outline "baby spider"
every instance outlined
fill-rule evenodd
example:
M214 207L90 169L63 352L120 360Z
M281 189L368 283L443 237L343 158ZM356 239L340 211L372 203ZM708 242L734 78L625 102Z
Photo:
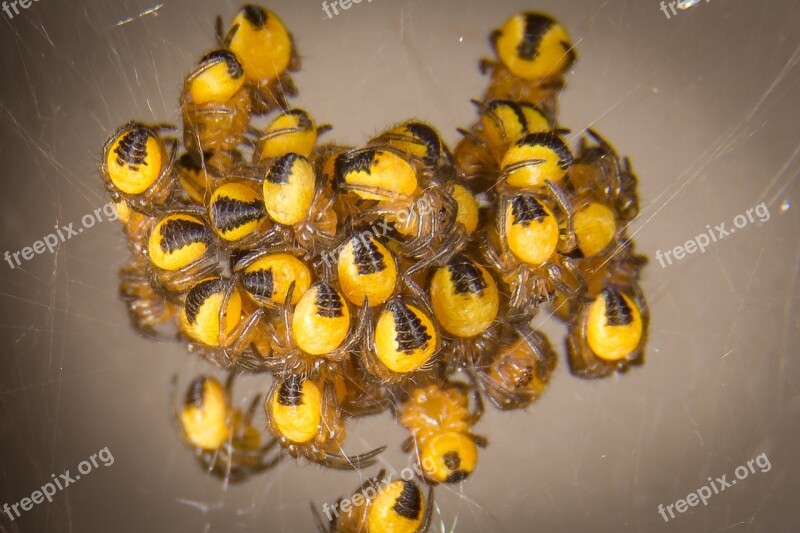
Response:
M321 256L325 267L330 267L331 255L335 258L338 283L345 297L353 304L360 307L367 302L371 308L383 304L395 293L398 286L398 268L396 258L370 229L355 230L344 242L332 252L323 252Z
M641 290L635 281L631 280L621 285L607 283L591 301L579 307L577 319L570 324L567 340L568 359L571 373L581 378L599 378L608 376L614 372L625 372L633 365L641 365L644 360L643 351L646 340L649 317L648 309Z
M250 119L250 101L248 91L243 88L245 81L243 70L235 55L227 50L215 50L202 57L197 67L187 76L181 96L181 106L184 128L184 144L191 153L200 155L205 152L228 151L234 150L245 141L245 135Z
M582 138L570 175L570 180L578 194L588 191L594 191L601 196L601 200L615 211L625 225L638 215L639 203L636 192L638 180L631 168L629 159L625 157L620 163L620 157L609 143L595 131L587 128L587 135L595 144L590 144L586 138Z
M433 360L441 345L441 336L432 319L432 314L423 303L402 295L395 297L388 301L380 312L377 322L373 327L373 316L370 311L366 311L367 321L364 339L360 352L360 361L366 372L385 383L392 384L411 378L413 374L434 370Z
M314 150L318 136L330 130L331 126L326 124L318 126L307 112L302 109L295 108L279 113L262 132L253 130L258 136L255 142L254 161L257 165L262 161L269 161L285 155L291 152L309 158Z
M321 385L298 374L290 374L284 379L275 383L264 404L269 430L293 458L303 457L312 462L330 468L342 470L357 469L369 466L374 463L374 458L384 450L383 446L362 454L348 456L340 452L346 435L344 416L339 406L333 382L326 380Z
M174 330L169 334L160 332L159 328L167 323L174 324L171 320L175 315L175 307L160 290L154 287L146 259L142 256L132 255L120 269L119 274L120 281L119 290L120 297L126 305L132 326L136 332L148 338L159 340L175 339Z
M418 485L414 480L400 480L392 481L385 476L385 471L381 470L375 478L369 479L356 489L348 500L350 505L341 505L343 501L341 497L333 506L323 505L322 510L327 520L323 520L322 516L312 502L311 509L315 522L320 533L426 533L429 529L432 515L433 501L433 487L429 487L427 499Z
M430 280L429 293L435 317L445 331L448 355L453 368L478 364L481 354L493 345L500 306L500 296L496 282L487 270L466 255L457 254L445 265L435 270Z
M272 240L276 237L276 231L272 229L262 197L256 188L258 184L253 180L232 180L224 183L215 188L208 203L208 216L212 227L217 236L221 238L228 249L243 250L248 250Z
M101 168L101 175L114 203L124 201L127 208L147 214L165 203L172 193L175 183L175 161L178 144L176 139L163 139L160 134L171 129L166 126L150 126L135 122L129 122L117 130L104 144Z
M243 481L276 465L282 457L280 452L273 457L267 456L277 443L274 438L262 446L259 430L253 426L252 420L261 396L255 397L246 412L233 408L231 395L235 373L230 371L224 387L214 377L200 376L191 382L180 410L174 414L184 442L194 450L197 459L207 472L223 479L225 483Z
M452 153L436 129L424 122L415 120L410 120L395 125L369 141L368 145L376 147L391 147L410 157L417 159L422 165L425 172L444 180L452 178L454 174L454 159Z
M506 100L493 100L486 104L473 100L479 111L479 120L468 130L458 129L464 137L455 148L455 158L459 169L470 184L477 183L479 191L487 191L495 185L500 169L500 164L508 149L526 135L532 133L544 133L554 131L554 123L538 108L531 103Z
M569 36L563 27L547 15L531 12L524 12L508 19L501 29L491 32L490 39L497 61L482 59L480 66L483 73L491 73L491 80L483 101L498 99L506 99L532 102L544 110L548 116L556 116L557 108L557 97L564 85L564 74L571 68L577 57Z
M270 167L263 173L262 186L262 196L266 212L272 220L280 225L274 231L283 233L282 241L294 243L308 254L333 244L338 228L338 216L334 208L335 195L330 185L316 175L313 164L305 157L292 151L273 161Z
M224 368L238 363L241 358L251 355L251 345L258 338L267 336L262 323L264 309L254 309L242 297L235 278L208 277L194 284L185 294L179 318L182 333L190 339L189 350L197 352L207 359Z
M310 375L321 364L327 361L341 362L363 337L366 324L365 313L361 313L361 318L355 322L351 316L351 311L344 297L332 284L321 278L302 294L294 308L289 302L293 301L294 286L288 290L285 303L282 307L281 318L271 329L273 353L272 370L280 375L295 373Z
M498 409L509 410L527 407L540 396L546 387L557 363L557 357L546 338L525 324L519 324L505 331L500 342L489 352L485 366L475 367L469 371L483 393Z
M147 255L156 278L164 289L173 293L181 293L198 281L218 272L219 268L212 238L212 233L202 213L197 210L183 210L170 212L157 221L149 233L147 244Z
M481 245L484 256L510 289L509 312L508 317L515 322L532 317L541 303L551 301L560 293L579 300L585 291L585 281L573 261L562 253L575 248L570 243L574 238L561 239L562 227L567 226L564 231L569 234L569 213L566 223L561 222L548 205L547 198L528 192L519 192L511 196L501 195L498 206L496 228L489 228L488 240Z
M219 42L236 55L243 68L248 90L252 98L252 113L263 114L277 108L287 109L286 96L295 96L298 92L288 72L297 72L300 67L300 58L295 46L293 38L276 14L259 6L246 3L232 20L227 33L223 36L223 25L221 17L217 17L217 35Z
M382 221L393 226L398 235L395 248L400 255L418 260L408 275L444 259L461 248L466 244L466 232L462 224L458 224L459 204L447 188L436 179L429 179L419 184L419 163L399 150L387 146L383 148L369 147L350 151L337 156L335 164L336 183L341 190L365 200L375 200L375 204L362 210L356 217L356 222Z
M270 310L280 310L282 305L287 304L296 305L310 287L313 280L312 271L297 251L278 247L259 250L239 258L235 263L233 268L238 277L241 288L255 304ZM290 288L293 288L292 297L287 303L287 298Z
M475 393L476 409L470 413L469 406L468 386L458 383L447 383L443 386L432 385L410 388L410 399L400 406L399 420L412 434L401 447L407 452L415 448L415 457L427 480L434 483L455 483L463 480L475 469L477 462L477 446L484 447L489 443L486 439L471 433L471 427L479 420L483 413L483 404L479 393Z

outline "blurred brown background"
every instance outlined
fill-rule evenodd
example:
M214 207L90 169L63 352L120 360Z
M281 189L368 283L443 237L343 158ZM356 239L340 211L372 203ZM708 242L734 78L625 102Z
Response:
M656 0L424 1L372 0L328 19L317 0L269 2L295 35L303 59L298 104L335 128L328 138L357 145L394 121L415 116L435 123L453 144L457 128L474 120L469 98L481 95L487 81L477 71L477 59L489 53L487 34L523 8L550 12L570 30L580 55L562 98L560 122L576 134L593 125L633 160L644 208L635 228L638 247L652 258L643 283L653 314L646 365L624 376L589 383L570 376L563 361L543 399L524 412L501 414L491 410L475 430L491 439L475 474L463 485L438 489L434 531L797 531L800 525L797 503L800 400L797 321L798 204L800 4L793 0L713 0L666 18ZM178 372L182 385L208 368L176 345L156 344L133 334L116 293L118 267L128 253L117 223L104 222L14 270L0 261L0 501L11 505L106 446L115 464L97 469L13 522L0 513L0 531L219 531L313 531L308 501L332 503L362 483L357 473L333 473L294 460L227 492L202 472L171 426L168 396L169 378ZM117 24L159 4L142 0L39 0L11 20L0 11L0 252L20 250L52 231L54 223L76 222L106 202L95 168L106 135L128 119L178 122L177 102L182 76L212 43L214 15L221 12L228 21L240 4L232 1L166 0L155 13ZM655 250L668 250L764 201L771 216L664 269L654 258ZM666 524L656 510L690 493L764 452L772 464ZM351 425L348 452L389 444L384 466L401 470L409 461L398 449L404 432L386 415ZM242 401L268 388L268 379L243 379L237 392ZM563 352L563 329L549 325L550 341Z

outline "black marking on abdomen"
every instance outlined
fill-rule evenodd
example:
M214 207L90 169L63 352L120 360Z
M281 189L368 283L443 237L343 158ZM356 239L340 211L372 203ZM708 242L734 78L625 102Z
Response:
M216 227L223 232L227 232L253 221L260 221L266 214L263 203L259 200L255 200L251 202L245 202L224 196L220 196L211 206L212 218Z
M363 172L370 174L371 167L376 151L374 150L362 150L355 153L347 153L341 154L336 158L335 165L335 174L338 181L344 184L346 175L353 172Z
M421 319L404 303L400 300L395 299L389 302L386 307L393 315L395 323L395 341L397 342L399 350L407 354L411 354L418 349L423 349L432 338L428 331L426 326L422 324Z
M527 120L520 106L518 103L510 100L494 100L489 105L487 111L488 111L496 115L495 110L499 107L509 107L515 115L521 127L523 132L527 130L528 125Z
M429 166L435 165L438 161L442 148L442 143L440 137L432 127L420 122L411 122L405 125L407 130L422 141L426 147L426 155L424 159L425 164Z
M266 180L271 183L280 185L287 184L295 163L300 156L296 153L290 152L274 162L266 176Z
M513 224L529 225L532 221L540 222L549 215L543 206L537 199L529 195L521 194L514 197L511 201L512 214Z
M403 488L392 509L397 514L411 520L417 520L420 514L422 505L421 492L418 486L412 481L403 481Z
M573 156L569 148L560 137L551 132L537 132L527 134L517 142L518 147L523 145L534 146L539 145L551 149L558 157L558 165L561 170L567 170L573 163Z
M145 160L147 156L147 141L152 134L148 129L139 126L125 133L125 134L114 151L117 155L117 164L121 166L124 164L131 166L135 170L140 165L146 165Z
M487 287L486 283L479 268L469 259L461 255L456 255L450 261L447 266L456 294L476 294L481 295Z
M242 284L249 293L264 298L271 298L274 293L274 276L271 268L264 270L259 270L245 273L242 279Z
M461 459L457 451L446 452L442 457L446 467L452 471L446 478L445 483L452 483L459 482L465 479L470 474L465 470L460 469L461 463Z
M191 383L186 393L184 401L184 406L188 407L193 406L198 408L202 408L204 403L205 385L207 378L203 376L201 376L194 379Z
M332 286L326 283L322 283L317 286L315 303L317 310L317 315L327 318L344 317L343 307L344 309L344 303L339 295Z
M217 60L221 60L225 62L227 67L228 73L232 79L239 79L244 73L243 68L234 54L228 50L220 49L210 52L201 58L200 63L201 65L208 62L212 62Z
M633 320L632 310L620 293L616 289L605 287L601 292L605 300L607 323L608 326L623 326L631 324Z
M186 297L184 306L188 323L195 323L198 311L203 304L212 294L224 291L226 287L224 279L219 278L213 278L199 283L190 289Z
M170 219L160 226L160 235L161 237L160 246L163 251L167 253L172 253L186 246L197 243L202 243L207 244L211 242L211 233L205 225L199 222L183 219Z
M531 62L538 54L540 45L543 38L547 31L552 27L554 23L551 19L535 13L527 13L524 15L525 23L522 39L517 47L517 51L520 58Z
M280 405L287 406L298 406L302 404L303 392L303 386L304 380L302 376L293 374L289 376L283 381L279 387L277 400Z
M259 29L263 27L268 22L268 15L263 8L250 4L246 4L242 9L245 18L254 28Z
M381 272L387 268L386 263L382 254L372 237L367 231L352 237L353 243L354 262L360 275L366 275L378 272Z
M300 109L293 109L285 113L297 118L297 127L302 130L310 130L312 127L312 123L308 115L304 110Z

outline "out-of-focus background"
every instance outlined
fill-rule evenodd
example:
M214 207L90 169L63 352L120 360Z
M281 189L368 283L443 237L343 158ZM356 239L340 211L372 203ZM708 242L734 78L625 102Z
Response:
M800 525L796 493L800 488L800 364L797 359L800 124L800 4L792 0L710 0L666 16L657 0L422 1L366 0L329 19L318 0L278 0L268 3L293 32L303 59L297 104L335 127L329 139L357 145L393 122L414 116L434 123L454 145L457 127L469 125L475 116L468 99L480 96L487 82L476 63L490 52L486 36L509 16L527 8L549 12L568 28L580 54L561 99L560 122L577 136L587 127L597 128L634 162L643 210L633 229L639 249L651 257L642 282L653 313L645 365L625 375L591 383L570 376L563 359L545 396L525 412L499 413L491 409L475 430L491 440L475 472L464 484L437 488L433 531L797 531ZM158 344L134 335L117 295L117 269L128 253L118 223L105 220L15 268L0 259L0 503L15 504L48 481L107 447L114 464L99 467L13 521L0 511L0 531L189 531L313 531L308 501L333 503L363 482L359 473L337 473L292 460L246 483L223 490L218 480L204 475L170 422L169 382L176 373L182 387L201 372L215 372L176 344ZM100 149L108 134L128 119L177 123L180 81L196 60L213 45L214 16L231 17L240 4L226 0L37 0L12 18L0 11L0 253L18 251L54 231L54 224L81 226L82 217L107 203L96 171ZM405 435L388 414L359 421L349 428L349 453L388 443L383 466L400 470L410 461L398 448ZM767 212L706 249L662 267L655 257L720 224L732 228L736 216L763 203ZM762 456L747 477L666 523L658 511L725 474L730 482L741 465ZM268 378L242 378L236 393L242 404L269 386ZM550 325L545 330L563 355L563 328Z

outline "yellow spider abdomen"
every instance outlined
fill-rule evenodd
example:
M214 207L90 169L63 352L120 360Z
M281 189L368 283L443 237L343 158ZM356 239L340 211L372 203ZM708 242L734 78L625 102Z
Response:
M300 444L309 442L319 433L319 429L322 418L322 393L316 384L297 375L289 375L277 388L270 401L269 406L271 418L280 435L293 442Z
M528 80L545 80L560 76L571 66L575 59L570 38L565 29L548 16L536 13L527 12L509 18L500 31L495 44L499 58L509 71L518 77Z
M452 197L457 201L457 210L456 221L463 225L467 234L471 234L477 227L479 220L479 206L476 198L471 192L461 185L455 184L453 187Z
M519 194L511 199L506 209L505 220L506 239L510 250L517 258L528 265L539 266L551 258L556 251L559 240L559 230L558 221L548 207L531 195Z
M248 4L242 7L232 21L226 40L229 49L236 54L242 64L247 80L258 85L278 78L289 66L293 52L293 44L290 34L280 19L272 12L261 7Z
M242 87L245 81L241 65L234 54L226 50L215 50L205 55L194 72L186 80L188 94L191 102L195 104L204 104L213 102L224 103L233 97Z
M140 194L150 188L160 177L167 161L166 149L162 140L150 129L140 124L130 123L117 132L112 142L108 144L108 148L105 157L105 165L108 178L113 186L125 194Z
M224 389L220 383L215 379L207 377L199 377L191 383L184 400L184 404L180 413L180 422L187 440L194 446L208 450L214 450L220 447L228 440L230 433L229 407Z
M430 479L442 483L453 483L461 481L474 471L477 463L477 446L467 435L457 432L443 432L432 436L423 443L420 452L420 460L425 476Z
M407 304L398 298L390 301L382 312L375 328L375 351L378 358L388 369L398 373L408 373L419 369L429 360L436 350L437 346L437 334L432 321L422 310L415 306Z
M347 241L343 246L337 260L337 268L339 284L345 296L349 301L358 306L363 305L366 297L371 308L386 302L393 293L397 282L397 269L395 261L390 251L367 230L356 234Z
M557 136L552 133L528 133L511 146L503 157L501 165L508 185L512 187L533 189L546 187L546 180L556 184L563 179L573 162L573 158L568 146Z
M434 273L430 287L430 293L434 314L446 331L458 337L470 337L484 332L496 319L499 308L499 295L496 283L486 269L465 256L457 255L445 266L440 268Z
M356 194L363 199L376 200L386 200L398 194L409 195L413 194L417 187L417 176L414 167L402 157L388 150L372 149L367 149L339 155L336 160L336 176L340 183L357 187L363 187L368 190L355 190Z
M431 126L425 123L417 121L407 121L394 126L379 136L375 141L385 144L422 161L429 167L434 166L441 160L450 158L448 151L438 132Z
M419 529L425 515L425 499L418 485L414 481L397 480L380 488L376 496L370 505L367 515L367 533L416 533Z
M643 332L643 326L639 308L628 296L611 287L606 287L589 307L586 326L586 339L589 347L595 355L604 360L613 361L622 359L633 353L639 345Z
M481 123L486 141L493 150L502 154L511 145L528 133L543 132L549 131L551 127L549 120L542 111L532 104L525 102L518 102L507 100L494 100L487 105L481 116Z
M242 277L242 284L250 297L259 304L271 306L285 304L289 286L294 282L291 304L296 304L311 285L311 271L303 261L287 253L274 253L260 258L245 268Z
M303 221L306 217L313 201L316 188L316 181L313 167L307 158L295 153L288 153L275 161L270 168L263 182L263 200L267 212L274 221L286 225L292 225Z
M303 109L292 109L278 115L267 127L258 143L256 151L263 159L271 159L279 157L291 152L301 155L306 158L310 157L317 140L317 129L311 117Z
M598 203L591 203L576 212L573 219L573 226L580 250L584 257L590 257L603 251L612 241L616 234L616 218L614 212L605 205Z
M214 231L226 241L233 242L240 240L248 236L260 228L266 217L266 213L263 203L256 190L242 183L226 183L215 189L209 203L209 214Z
M228 300L220 321L220 312L228 283L220 278L208 278L196 284L187 292L180 316L182 330L190 337L209 346L220 346L220 331L226 338L241 321L241 297L238 290L233 289Z
M317 282L302 296L295 309L292 319L292 332L295 342L300 349L311 355L323 355L333 351L341 345L347 335L350 325L350 311L342 295L326 282Z
M168 271L176 271L195 262L207 252L212 237L210 231L203 221L194 216L186 214L173 214L165 217L157 223L151 232L148 241L148 255L151 261L156 267Z

